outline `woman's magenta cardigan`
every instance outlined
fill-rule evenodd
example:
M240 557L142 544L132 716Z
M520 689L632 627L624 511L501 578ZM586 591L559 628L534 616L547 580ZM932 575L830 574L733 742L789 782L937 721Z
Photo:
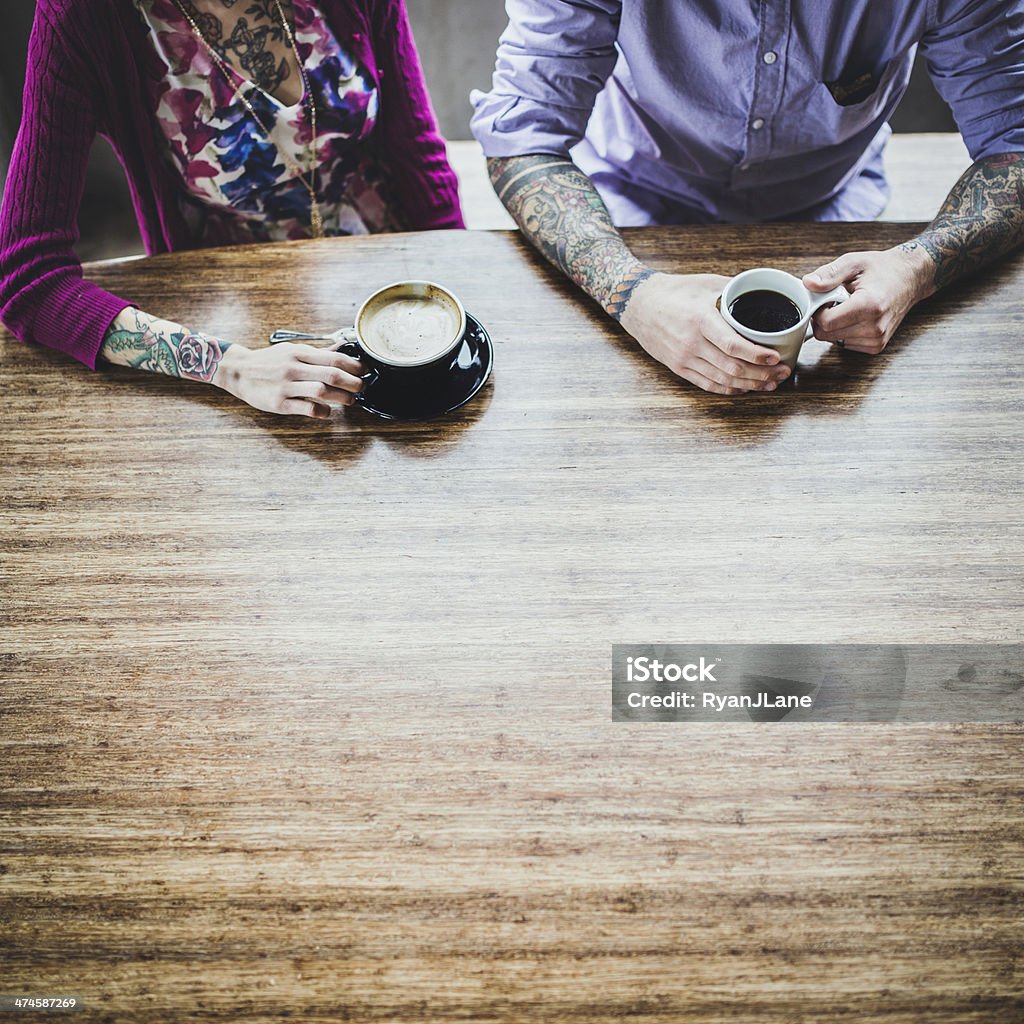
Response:
M22 123L14 148L0 209L0 318L17 337L68 353L93 369L107 328L120 311L132 304L85 280L73 247L78 239L77 218L91 145L97 132L110 140L125 169L146 252L152 254L192 247L178 204L182 184L161 149L151 103L151 78L160 79L164 71L131 0L38 0L29 48ZM390 165L410 230L463 227L456 179L449 165L425 86L403 0L319 0L319 6L342 45L375 75L382 103L372 143Z

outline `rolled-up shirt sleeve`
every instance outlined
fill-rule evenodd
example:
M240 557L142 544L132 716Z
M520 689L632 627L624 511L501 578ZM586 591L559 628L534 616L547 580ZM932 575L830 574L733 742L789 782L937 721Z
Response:
M471 98L475 111L471 130L488 157L505 157L536 153L565 155L583 136L597 96L617 63L616 41L621 17L622 0L508 0L509 25L500 40L491 92L475 91Z
M1019 0L933 0L935 8L932 26L922 39L921 48L931 77L939 93L951 108L971 157L975 160L1001 153L1024 150L1024 4Z

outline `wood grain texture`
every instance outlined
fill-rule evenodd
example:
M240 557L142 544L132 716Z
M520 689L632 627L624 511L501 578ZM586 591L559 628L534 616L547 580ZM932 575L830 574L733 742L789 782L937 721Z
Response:
M333 426L257 414L211 388L117 370L91 374L57 356L0 336L3 594L0 609L0 993L76 992L90 1021L558 1021L1005 1024L1022 1020L1022 729L1018 726L659 726L610 723L611 642L1019 641L1021 632L1021 260L919 307L885 355L874 360L810 344L795 389L737 399L711 397L673 380L509 234L446 233L212 251L90 267L89 276L150 311L256 346L274 329L347 325L363 296L395 278L429 276L453 288L495 337L496 373L478 400L450 420L424 425L385 424L357 411ZM889 225L644 230L630 240L662 269L732 272L760 264L801 272L842 251L893 245L910 229Z

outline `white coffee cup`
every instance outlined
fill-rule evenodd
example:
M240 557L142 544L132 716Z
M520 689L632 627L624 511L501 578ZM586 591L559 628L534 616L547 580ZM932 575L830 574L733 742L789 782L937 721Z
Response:
M782 362L794 371L803 343L813 335L811 319L822 306L839 303L851 297L843 285L824 293L810 292L798 278L786 272L770 268L758 268L745 271L730 280L723 291L719 305L720 313L733 330L749 340L779 352ZM784 331L768 332L754 330L738 322L731 314L730 308L741 295L760 290L779 293L789 299L800 313L800 321Z

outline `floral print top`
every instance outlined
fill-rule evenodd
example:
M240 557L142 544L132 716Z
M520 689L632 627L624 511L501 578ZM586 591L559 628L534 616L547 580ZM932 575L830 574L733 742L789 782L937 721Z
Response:
M172 159L183 180L182 210L198 245L221 245L310 238L311 200L296 168L309 180L311 128L306 97L287 107L230 67L230 82L172 0L134 0L150 31L150 39L168 69L157 96L157 120ZM401 230L403 224L386 168L366 144L376 124L379 98L372 77L344 52L312 0L293 0L295 42L316 107L318 168L315 179L325 235L353 235ZM238 94L242 92L263 126L257 123Z

